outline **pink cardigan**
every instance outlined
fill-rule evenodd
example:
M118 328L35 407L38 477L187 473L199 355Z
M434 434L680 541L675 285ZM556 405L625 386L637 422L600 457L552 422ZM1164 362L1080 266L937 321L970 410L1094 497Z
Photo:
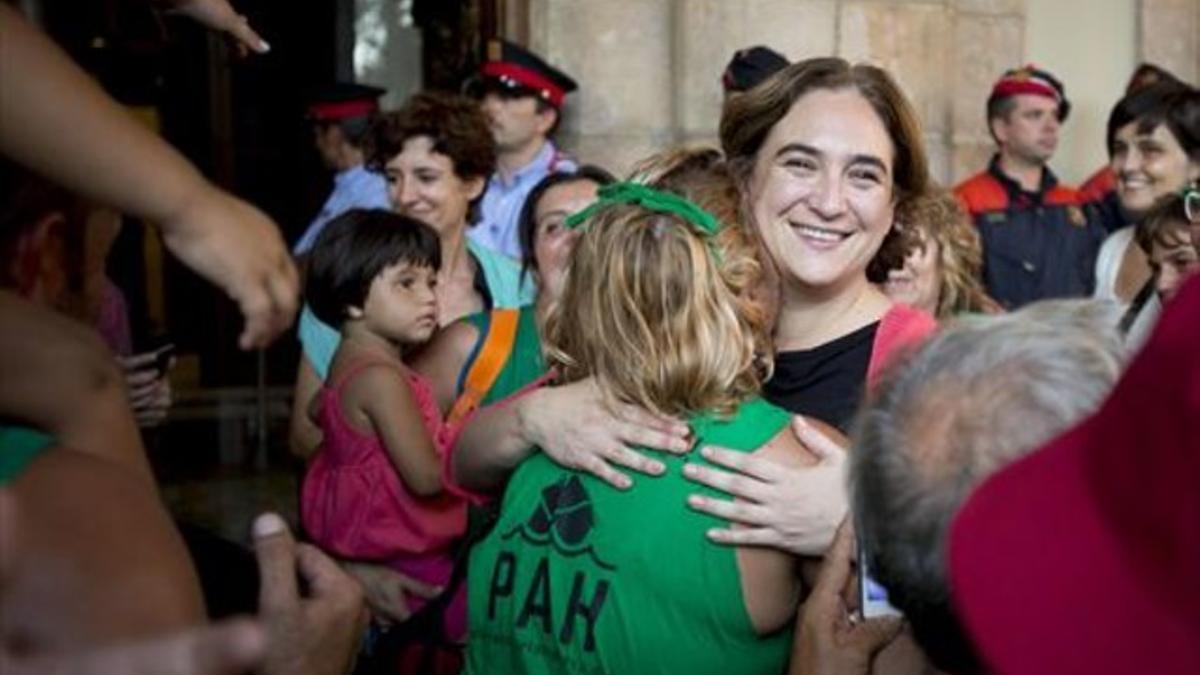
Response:
M883 371L899 356L916 347L934 332L938 327L935 319L927 313L904 304L897 303L892 305L882 318L874 340L867 375L867 393L873 391Z

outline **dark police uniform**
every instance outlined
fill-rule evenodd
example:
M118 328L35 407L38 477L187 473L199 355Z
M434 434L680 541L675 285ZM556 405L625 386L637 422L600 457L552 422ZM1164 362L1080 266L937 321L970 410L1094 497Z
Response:
M1044 298L1089 296L1093 290L1095 260L1106 231L1098 221L1085 216L1082 197L1076 189L1061 185L1049 169L1044 169L1041 184L1036 192L1027 191L1000 170L996 155L987 169L957 186L954 192L974 220L981 238L984 256L983 280L989 294L1010 310Z

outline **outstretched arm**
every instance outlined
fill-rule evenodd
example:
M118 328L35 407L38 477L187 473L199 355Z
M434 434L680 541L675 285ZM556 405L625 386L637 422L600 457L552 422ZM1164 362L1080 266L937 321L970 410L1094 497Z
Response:
M152 4L165 11L188 17L213 30L224 33L236 43L240 56L249 51L261 54L266 53L271 48L250 26L245 16L237 13L227 0L152 0Z
M139 125L56 46L7 4L0 3L0 152L80 194L161 226L167 247L188 266L217 285L237 301L247 321L239 342L243 348L263 347L290 324L296 309L298 282L296 271L275 224L259 210L211 185L178 152Z

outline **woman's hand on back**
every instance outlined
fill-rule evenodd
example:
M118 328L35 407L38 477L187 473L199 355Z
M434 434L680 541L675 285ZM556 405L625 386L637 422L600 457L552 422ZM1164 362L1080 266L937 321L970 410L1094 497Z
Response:
M695 494L689 497L689 505L693 508L743 526L709 530L709 538L714 542L731 545L771 546L796 555L822 555L832 541L835 530L847 511L847 497L845 483L845 449L835 440L799 415L793 419L792 429L798 441L820 459L817 464L805 467L794 467L740 453L713 447L704 447L700 453L709 461L733 472L691 463L684 466L684 477L734 496L738 500L722 500Z
M519 423L524 439L539 447L554 461L564 467L586 471L620 489L628 489L632 484L632 479L614 467L621 467L650 475L660 475L665 469L664 464L632 448L637 446L678 454L686 453L690 447L688 426L684 422L665 416L652 414L638 407L609 400L594 380L590 378L569 384L533 392L518 404Z

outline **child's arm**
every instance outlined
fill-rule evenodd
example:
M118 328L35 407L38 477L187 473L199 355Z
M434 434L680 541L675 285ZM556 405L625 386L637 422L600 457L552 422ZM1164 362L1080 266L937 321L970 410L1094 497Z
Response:
M306 461L315 453L322 439L322 433L313 413L313 404L320 389L321 381L307 356L301 354L293 391L293 403L289 429L289 444L292 455Z
M360 375L351 380L343 390L343 406L349 410L358 409L366 416L382 443L403 482L410 491L419 496L430 496L440 493L443 489L440 463L434 443L425 427L415 396L404 378L391 368L367 367Z

